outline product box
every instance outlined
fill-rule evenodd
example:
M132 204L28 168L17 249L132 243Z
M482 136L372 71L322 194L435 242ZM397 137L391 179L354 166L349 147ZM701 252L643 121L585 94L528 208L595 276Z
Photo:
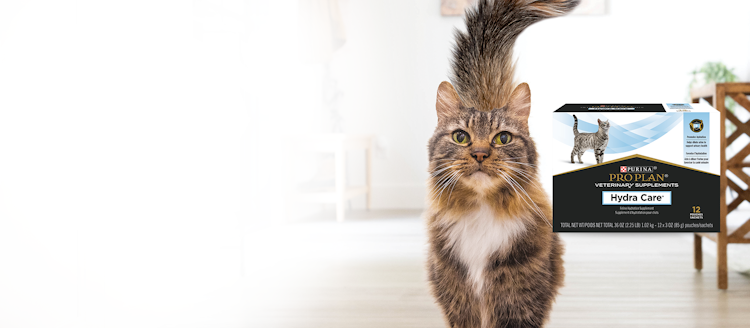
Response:
M547 158L553 168L553 226L555 232L719 232L720 136L720 113L709 105L684 103L666 104L566 104L553 113L554 158Z

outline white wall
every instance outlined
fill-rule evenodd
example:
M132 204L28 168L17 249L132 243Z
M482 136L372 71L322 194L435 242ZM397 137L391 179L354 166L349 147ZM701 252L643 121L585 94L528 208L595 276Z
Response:
M551 173L544 163L549 137L550 113L564 103L587 102L685 102L692 71L707 61L723 61L744 80L750 79L750 27L746 14L750 9L749 1L610 0L606 16L572 16L543 21L532 26L519 37L516 47L517 80L530 83L533 103L530 125L539 148L547 190L551 187ZM464 26L460 18L439 16L439 0L402 1L344 1L342 6L348 41L333 60L342 87L345 131L373 133L379 136L380 150L374 164L374 206L381 208L422 208L424 199L427 162L426 143L436 123L434 108L436 90L439 83L447 78L453 27Z
M238 282L241 274L240 203L244 170L241 165L243 138L248 126L248 112L243 93L248 78L241 59L239 29L214 29L201 23L211 15L232 19L218 6L200 7L200 1L148 1L116 2L86 1L0 1L0 327L221 327L240 323ZM239 18L245 20L240 1Z

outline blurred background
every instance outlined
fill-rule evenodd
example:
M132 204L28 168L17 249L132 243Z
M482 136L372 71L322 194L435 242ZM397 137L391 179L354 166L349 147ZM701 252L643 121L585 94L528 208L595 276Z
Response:
M440 327L442 318L427 291L422 268L426 240L419 217L426 197L427 141L436 125L435 98L438 83L447 80L454 30L463 28L463 18L450 12L465 1L429 0L333 0L51 1L0 1L0 327ZM565 103L639 103L688 102L689 86L706 82L705 64L720 62L740 81L750 81L750 1L608 0L594 1L575 15L538 22L520 35L515 48L518 82L529 82L532 94L531 130L540 151L543 185L551 191L551 173L545 163L550 137L551 113ZM687 274L669 281L694 283L689 236L669 235L667 242L647 236L633 248L615 253L634 261L621 268L636 268L626 277L651 277L647 266L637 266L656 247L667 247L652 262L673 264ZM730 304L708 315L700 311L701 299L678 308L709 326L730 321ZM591 307L566 301L564 292L550 324L566 322L574 328L577 309ZM570 259L569 285L576 286L576 272L590 272L590 258ZM569 241L569 253L586 254L598 241L582 236ZM715 273L696 289L684 287L682 294L715 296ZM746 276L733 275L729 285L750 296ZM649 322L686 324L678 316L661 318L657 312ZM634 305L629 313L612 309L610 316L626 319L644 309ZM630 296L634 303L650 300L643 293ZM633 242L620 236L613 249ZM351 187L346 195L335 191Z

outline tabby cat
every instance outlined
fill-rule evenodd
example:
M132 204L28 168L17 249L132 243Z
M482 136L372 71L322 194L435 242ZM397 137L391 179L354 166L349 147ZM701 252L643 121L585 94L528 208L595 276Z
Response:
M598 126L598 131L594 133L580 133L578 130L578 118L573 114L574 120L573 130L574 134L574 148L571 154L571 163L574 163L574 155L577 155L579 164L582 164L581 156L587 149L593 149L594 151L597 164L601 164L603 161L603 155L608 143L608 132L610 125L609 121L602 121L597 118Z
M529 133L530 91L528 84L523 83L514 88L512 51L516 38L525 28L542 19L563 15L578 5L578 0L478 0L476 6L466 11L467 32L456 32L456 43L453 54L451 83L443 81L438 88L436 105L438 124L429 143L430 200L425 214L429 241L427 268L431 291L441 309L447 324L453 328L506 327L542 327L547 320L555 297L564 277L562 255L564 251L560 238L552 232L550 202L538 179L538 157L535 145Z

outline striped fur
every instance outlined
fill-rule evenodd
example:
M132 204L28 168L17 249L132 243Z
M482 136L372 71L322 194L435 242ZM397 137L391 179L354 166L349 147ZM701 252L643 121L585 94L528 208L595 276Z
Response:
M559 237L552 231L550 202L538 179L538 154L528 128L530 109L530 88L525 82L513 87L513 66L511 60L513 43L524 28L544 18L562 15L576 6L578 0L514 0L496 1L480 0L476 7L467 11L467 32L458 32L454 52L452 80L454 84L443 82L439 85L436 103L438 125L428 145L430 164L428 207L425 214L429 241L427 268L431 290L450 328L542 327L547 320L558 289L562 286L564 275L562 256L564 249ZM466 137L466 142L451 138L457 132ZM498 143L497 136L511 136L509 140Z
M578 5L579 0L479 0L476 7L467 10L466 15L467 28L465 32L455 31L456 42L453 52L451 80L465 106L484 111L500 108L506 105L514 88L514 65L512 58L514 43L519 34L530 25L543 19L564 15Z

